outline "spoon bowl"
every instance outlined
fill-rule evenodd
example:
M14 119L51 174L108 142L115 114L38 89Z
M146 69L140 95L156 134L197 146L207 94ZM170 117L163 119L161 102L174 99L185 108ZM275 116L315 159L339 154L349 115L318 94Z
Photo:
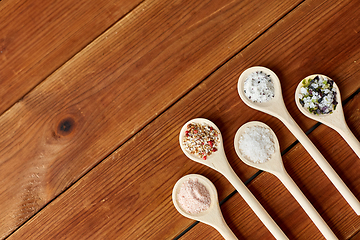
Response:
M269 126L261 122L253 121L254 122L249 122L241 126L236 133L234 140L234 145L236 152L239 157L244 163L248 165L271 173L275 175L285 186L298 202L326 239L337 239L336 235L332 231L316 210L297 186L285 170L281 156L279 144L278 140L275 134ZM239 144L241 137L247 129L255 126L258 127L269 130L269 132L272 137L272 141L274 145L274 152L265 162L261 163L256 163L240 150Z
M180 146L185 155L190 159L194 161L205 165L217 171L227 178L254 212L264 224L273 235L277 239L288 239L286 236L270 216L261 205L244 184L238 177L231 167L226 157L225 152L223 146L223 140L219 128L212 122L207 119L201 118L197 118L189 121L183 126L180 132L179 138ZM187 127L189 123L205 124L215 129L218 133L218 139L217 150L207 157L206 160L195 155L190 153L183 144L186 134Z
M343 111L341 102L341 98L339 89L335 82L334 81L333 88L335 88L336 94L336 100L338 103L335 110L330 114L321 114L317 115L312 113L307 109L300 104L299 97L298 97L301 92L301 89L303 86L302 80L298 85L295 91L295 101L297 106L301 113L302 113L309 118L313 119L313 120L321 122L329 126L333 127L337 127L340 121L342 122L343 116ZM306 80L315 78L317 76L321 76L327 78L331 80L330 78L324 75L320 74L314 74L305 78Z
M221 212L218 201L218 197L216 188L210 180L205 177L201 175L195 174L189 174L179 179L176 183L173 189L172 196L172 200L175 207L179 213L186 217L197 221L202 222L211 226L218 230L222 236L226 239L237 239L226 223ZM179 203L178 199L178 195L182 186L184 182L190 180L188 179L198 180L198 182L205 186L209 193L211 201L210 206L207 210L198 213L192 214L183 209Z
M301 113L309 118L322 123L332 128L339 133L350 146L360 159L360 143L348 127L345 120L342 104L341 100L340 91L336 83L333 81L333 87L336 92L336 97L337 105L335 110L330 114L319 114L319 115L311 113L309 110L302 106L299 100L299 95L303 86L302 80L298 85L295 92L295 101L297 106ZM315 78L317 76L321 76L328 79L333 80L325 75L319 74L314 74L305 78L306 80Z
M214 123L207 119L203 118L197 118L189 121L183 126L180 132L179 137L180 146L185 155L190 159L194 161L205 165L215 170L218 170L218 168L222 168L222 166L224 163L224 156L227 163L223 146L223 140L219 129ZM208 156L206 160L203 159L195 155L190 153L183 144L187 127L190 123L203 124L210 126L218 132L218 138L219 140L217 146L217 151ZM220 156L220 161L219 159Z
M356 197L352 193L324 157L297 124L287 110L282 97L280 81L276 74L269 69L261 66L257 66L245 70L240 76L238 82L238 92L241 99L250 107L260 111L264 112L277 118L284 123L284 124L292 133L304 147L333 184L348 203L359 216L360 214L360 203ZM274 98L266 102L261 103L252 101L245 96L244 91L244 83L247 77L254 71L263 71L264 73L269 75L274 85Z
M237 154L240 159L246 164L250 166L273 174L276 175L285 171L281 158L279 143L275 134L272 129L265 124L261 122L257 121L251 121L241 126L237 131L235 135L234 142L234 147ZM264 128L269 130L273 138L273 140L275 151L266 162L261 163L257 163L249 159L249 157L242 153L242 152L239 147L240 138L244 133L247 128L253 127L256 126Z
M271 115L275 115L279 114L278 110L282 110L282 105L284 105L283 100L281 89L280 81L276 74L271 70L267 68L260 66L255 66L247 69L241 74L239 78L237 87L239 95L243 102L250 107L255 109L266 113ZM270 76L271 80L274 85L274 97L266 102L255 102L251 100L245 95L244 88L245 81L250 74L257 71L259 72L263 72Z

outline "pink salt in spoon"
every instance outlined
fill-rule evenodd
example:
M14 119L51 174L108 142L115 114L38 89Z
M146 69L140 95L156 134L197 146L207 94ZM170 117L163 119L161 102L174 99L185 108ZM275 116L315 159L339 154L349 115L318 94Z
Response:
M252 167L274 174L285 186L301 206L320 231L326 239L338 239L320 215L293 181L286 171L283 164L278 140L275 134L269 126L261 122L253 121L245 124L240 127L237 132L234 139L234 144L235 150L240 159L246 164ZM240 145L240 141L249 141L252 146L248 147L249 143L243 143L246 147L245 149L246 153L241 150ZM252 135L255 135L255 141L254 138L250 140L245 138L251 138ZM257 132L248 133L252 130ZM249 156L245 155L250 152ZM244 137L246 133L248 136Z
M315 74L307 77L299 83L296 89L295 94L295 101L298 108L304 115L314 120L322 123L332 128L340 134L353 150L357 155L360 159L360 143L351 131L346 123L343 111L341 100L340 91L338 87L334 81L328 77L324 75L319 74ZM301 88L309 82L310 80L316 77L321 77L325 81L329 80L332 82L332 86L336 92L335 96L337 104L335 109L332 109L332 113L327 114L317 113L311 113L307 108L303 107L299 100L299 96L304 96L301 93Z
M196 162L200 163L209 167L217 171L226 177L258 217L272 234L276 239L288 239L287 237L271 217L244 184L238 177L231 167L226 157L225 152L223 146L223 142L220 130L218 128L215 124L207 119L201 118L197 118L189 121L183 126L180 132L179 136L180 146L185 155L190 159ZM189 124L195 124L206 125L217 131L218 135L218 142L216 146L216 151L211 154L212 155L207 156L205 161L203 158L191 153L185 146L184 143L186 140L187 129Z
M216 188L210 180L205 177L201 175L195 174L189 174L179 179L176 183L173 189L172 196L173 203L175 207L179 213L186 217L209 225L213 227L227 240L237 240L237 238L228 226L225 221L221 212L218 201L218 197ZM209 208L204 211L200 211L199 213L190 213L183 209L179 201L178 197L181 187L185 181L187 181L190 179L195 180L197 178L198 182L205 186L208 191L210 195L210 204Z
M268 68L257 66L246 69L241 75L240 75L237 86L240 97L245 104L252 108L273 116L277 118L284 123L284 124L292 133L304 147L325 174L352 208L357 213L355 214L360 215L360 203L356 197L352 193L331 166L312 142L297 124L287 110L283 100L280 81L276 74ZM247 78L254 72L263 72L270 77L274 87L274 96L269 101L263 102L255 102L246 96L244 90L244 84Z

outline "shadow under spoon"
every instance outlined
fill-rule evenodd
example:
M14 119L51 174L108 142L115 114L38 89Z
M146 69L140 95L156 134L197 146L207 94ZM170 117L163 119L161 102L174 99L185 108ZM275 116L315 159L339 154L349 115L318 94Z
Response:
M237 238L234 234L230 229L226 223L221 212L218 201L217 191L215 187L211 181L205 177L201 175L195 174L189 174L179 179L176 183L173 189L172 196L173 203L178 212L184 216L191 219L202 222L209 225L213 227L227 240L237 240ZM210 200L210 205L208 209L204 211L197 213L190 213L184 210L179 203L178 199L178 195L182 186L184 182L190 179L194 180L197 179L200 184L204 185L209 192L211 201Z
M334 81L328 77L324 75L319 74L315 74L307 77L302 81L298 85L295 92L295 101L298 108L305 116L314 120L322 123L332 128L340 134L353 150L360 159L360 143L351 131L346 123L343 111L341 100L340 91L338 87ZM300 104L299 98L299 94L301 94L301 89L303 86L303 81L306 81L310 79L314 79L316 76L320 76L324 79L328 79L332 81L333 85L332 87L335 89L336 95L335 94L337 104L336 109L333 110L331 114L319 114L309 113L311 112Z
M276 239L288 239L287 237L271 217L253 195L244 184L238 177L231 167L226 157L225 152L223 146L223 142L220 131L215 124L207 119L201 118L197 118L189 121L183 126L180 132L179 136L180 146L185 155L190 159L196 162L200 163L209 167L217 171L227 178L250 207L267 228ZM188 123L205 124L211 127L216 130L219 134L219 141L216 152L214 152L209 156L205 160L189 152L184 145L184 141L187 129Z
M312 142L297 124L287 110L283 100L281 89L280 80L274 72L267 68L258 66L247 69L240 75L237 86L240 97L245 104L252 108L273 116L277 118L284 123L284 124L292 133L304 147L321 169L356 213L358 215L360 215L360 203L356 197L352 193L346 185L331 166ZM266 102L254 102L247 97L244 92L244 85L245 81L250 74L257 71L261 71L269 75L274 85L274 97Z
M250 166L273 174L280 180L293 196L301 206L320 231L326 239L337 239L336 235L332 231L320 215L308 200L288 174L284 168L281 156L279 144L278 140L275 134L269 126L261 122L256 121L252 121L245 124L240 127L237 132L234 139L234 146L237 154L242 161L246 164ZM240 149L240 140L243 135L247 133L246 131L250 129L254 129L254 127L259 127L260 131L269 130L267 134L271 136L272 138L274 153L272 153L269 159L263 162L255 161L250 158L244 153ZM252 147L252 149L247 149L247 151L252 152L256 156L255 154L259 154L259 151L261 143L255 140L251 142L257 142ZM255 148L258 152L253 152ZM243 138L242 141L246 141ZM262 139L258 140L262 142ZM269 145L265 146L269 148ZM255 157L256 161L258 159Z

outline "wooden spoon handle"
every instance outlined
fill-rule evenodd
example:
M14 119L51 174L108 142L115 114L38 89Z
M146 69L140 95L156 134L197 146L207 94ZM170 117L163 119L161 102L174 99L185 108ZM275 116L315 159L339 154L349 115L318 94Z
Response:
M226 223L222 216L221 217L221 222L219 222L216 226L212 226L223 236L224 239L229 240L236 240L238 239L231 230Z
M277 176L284 185L298 202L310 218L326 239L338 239L323 219L312 205L298 187L288 174L286 171L285 171L281 173L277 175Z
M360 159L360 143L358 140L351 131L345 121L344 120L343 126L342 128L336 129L334 129L338 131L338 132L348 144L353 150Z
M220 207L218 203L215 204L217 204L215 208L205 217L201 217L196 220L198 220L209 225L213 227L222 235L224 239L229 240L237 240L237 238L229 227L226 223L221 212L221 211ZM213 199L211 200L216 199L217 202L217 198L211 198Z
M286 109L282 113L277 115L277 116L286 126L293 134L304 147L315 161L322 170L333 184L348 203L353 209L357 215L360 215L360 203L356 197L352 193L323 156L307 136L297 124L290 115Z
M218 167L217 170L224 175L235 188L250 207L267 228L272 234L276 239L288 239L287 237L279 227L258 201L238 177L229 164L222 164L221 167Z

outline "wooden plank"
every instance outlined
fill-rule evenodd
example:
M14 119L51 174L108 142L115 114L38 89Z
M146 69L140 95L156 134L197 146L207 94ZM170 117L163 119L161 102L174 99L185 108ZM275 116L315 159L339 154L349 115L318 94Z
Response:
M243 69L250 65L259 64L271 67L282 77L285 101L292 112L296 112L293 104L294 90L299 80L295 76L302 74L307 75L308 71L330 72L330 76L340 76L337 81L344 97L349 96L359 85L358 79L360 72L350 70L342 65L360 57L359 46L355 45L349 40L357 36L351 27L343 27L342 23L357 19L359 8L355 2L347 1L340 3L328 1L307 1L292 12L237 56L227 63L187 95L141 131L55 200L12 235L10 239L31 237L47 239L54 236L73 238L84 237L130 239L167 239L175 236L193 222L177 213L171 202L171 191L174 184L181 176L190 173L199 173L204 175L215 183L221 200L233 190L232 186L222 177L212 170L190 161L183 154L178 145L178 134L181 127L187 120L199 116L208 118L216 123L222 131L228 158L236 172L243 180L257 171L242 164L236 156L232 144L235 130L244 123L251 120L260 120L268 124L277 133L282 150L295 140L286 128L276 119L248 108L241 101L237 95L236 88L237 78ZM341 214L344 207L346 213L351 211L344 201L313 163L308 154L303 149L298 157L301 145L286 155L297 157L293 170L286 165L291 175L305 193L312 201L316 200L315 205L337 234L346 233L353 217ZM292 208L296 203L279 183L267 175L263 174L274 186L288 204L282 205L278 193L268 196L274 201L269 203L262 201L271 214L290 236L297 236L304 238L311 235L320 236L315 227L307 220L299 207ZM269 233L236 194L237 205L233 208L223 209L230 224L238 236L250 239L254 236L270 237ZM304 60L313 56L313 51L325 43L315 40L322 36L332 35L334 31L340 35L326 40L335 50L326 58L326 49L319 52L325 56L321 61L314 61L311 70L304 69L304 73L297 68ZM344 169L349 162L358 161L357 157L347 149L338 152L334 152L323 146L322 151L334 164L339 154L346 157L342 165L335 165L336 170ZM346 182L358 197L358 186L348 184L357 176L351 171L339 175L348 177ZM257 194L262 194L264 190L272 190L264 185L255 186L251 189ZM334 61L332 67L323 65L332 58L339 55L343 56L343 61ZM295 219L290 222L298 225L293 229L286 223L288 215ZM322 31L306 31L301 34L298 30L300 26L304 29L315 29L322 27ZM330 140L338 142L340 137L331 131ZM350 54L342 54L343 48L349 48ZM319 193L325 192L324 196L318 196L316 191L321 186ZM341 26L329 27L333 22L338 22ZM353 114L352 109L345 108L346 114ZM303 118L306 126L310 126L312 122ZM290 54L294 59L292 66L289 62ZM280 214L286 206L290 206L283 215ZM313 42L314 46L304 45L308 41ZM359 130L352 125L352 129L359 135ZM243 210L244 215L238 216L239 209ZM299 34L290 42L285 42L295 35ZM236 228L240 224L247 224L246 227ZM349 42L347 47L337 45ZM312 178L306 176L311 173L315 173ZM343 41L338 42L340 38L349 38ZM213 235L206 234L207 240ZM262 184L267 181L256 181ZM245 222L239 221L246 218ZM356 219L354 226L358 224Z
M114 1L110 0L102 1L52 1L30 0L23 1L17 0L4 0L0 2L0 70L0 114L1 114L69 59L126 14L137 5L141 2L141 0L129 1Z
M144 2L55 72L0 117L0 153L0 169L3 174L1 179L0 220L0 237L4 237L32 216L42 207L70 185L188 91L285 14L297 5L299 1L286 1L280 4L271 2L265 4L259 1L233 1L229 2L209 1L194 2L189 0L178 2L158 1L148 1ZM129 173L124 169L123 174Z

